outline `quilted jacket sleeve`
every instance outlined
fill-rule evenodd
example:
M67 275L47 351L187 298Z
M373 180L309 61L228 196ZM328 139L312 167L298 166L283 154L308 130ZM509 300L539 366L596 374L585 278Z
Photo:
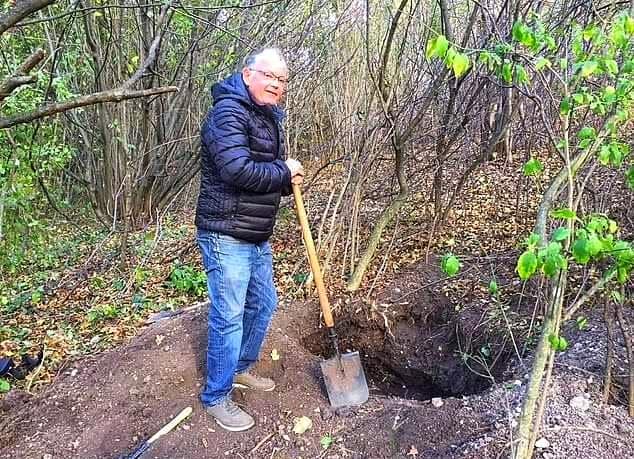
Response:
M248 116L244 108L236 101L227 99L217 102L212 114L212 122L208 122L202 132L202 140L210 151L214 150L208 147L215 141L215 157L212 158L218 170L222 180L235 186L249 191L261 193L278 192L290 185L290 171L283 160L277 160L270 162L259 162L252 159L249 146L248 129Z

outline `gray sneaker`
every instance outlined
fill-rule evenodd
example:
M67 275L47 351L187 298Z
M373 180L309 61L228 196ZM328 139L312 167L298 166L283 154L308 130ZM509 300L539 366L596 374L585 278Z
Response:
M247 372L242 373L234 375L233 386L236 387L246 389L251 389L263 391L267 392L275 390L276 384L272 379L258 376L254 374Z
M229 431L244 431L255 425L255 419L239 407L232 401L230 397L226 397L218 404L205 408L206 412L213 417L220 426Z

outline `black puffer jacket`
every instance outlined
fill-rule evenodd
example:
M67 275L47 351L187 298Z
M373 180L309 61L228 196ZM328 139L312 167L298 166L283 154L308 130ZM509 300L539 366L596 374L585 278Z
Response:
M285 156L281 124L284 114L278 107L258 106L252 101L240 72L215 85L212 90L214 105L207 115L201 129L201 184L195 222L197 227L226 234L250 242L266 241L272 234L281 195L290 193L290 171L284 162Z

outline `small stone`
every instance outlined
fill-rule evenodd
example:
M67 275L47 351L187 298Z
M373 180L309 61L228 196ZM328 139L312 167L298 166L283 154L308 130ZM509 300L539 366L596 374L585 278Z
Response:
M347 418L352 416L356 413L355 412L351 407L344 407L346 406L338 408L335 410L336 415L340 417Z
M334 414L332 410L328 408L322 408L320 411L320 415L322 420L327 420L333 417Z
M444 404L443 399L439 397L435 397L431 399L431 402L434 407L439 408L443 406Z
M577 410L580 411L587 411L590 407L590 401L582 395L578 395L573 398L569 403L569 404L572 408Z
M72 370L70 374L71 377L75 377L77 375L78 371L76 368Z
M133 396L140 394L140 391L136 388L132 388L129 390L129 394Z
M545 438L541 438L535 442L535 447L539 449L544 449L549 447L550 445L549 441Z
M553 454L548 452L544 452L542 456L545 459L555 459L556 456Z
M53 459L53 456L52 455L47 453L42 456L42 459Z

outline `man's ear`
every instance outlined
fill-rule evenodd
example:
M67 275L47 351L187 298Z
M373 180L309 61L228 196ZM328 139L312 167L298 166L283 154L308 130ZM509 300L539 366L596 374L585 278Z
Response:
M248 67L244 67L242 70L242 76L246 86L249 86L252 73L252 72Z

